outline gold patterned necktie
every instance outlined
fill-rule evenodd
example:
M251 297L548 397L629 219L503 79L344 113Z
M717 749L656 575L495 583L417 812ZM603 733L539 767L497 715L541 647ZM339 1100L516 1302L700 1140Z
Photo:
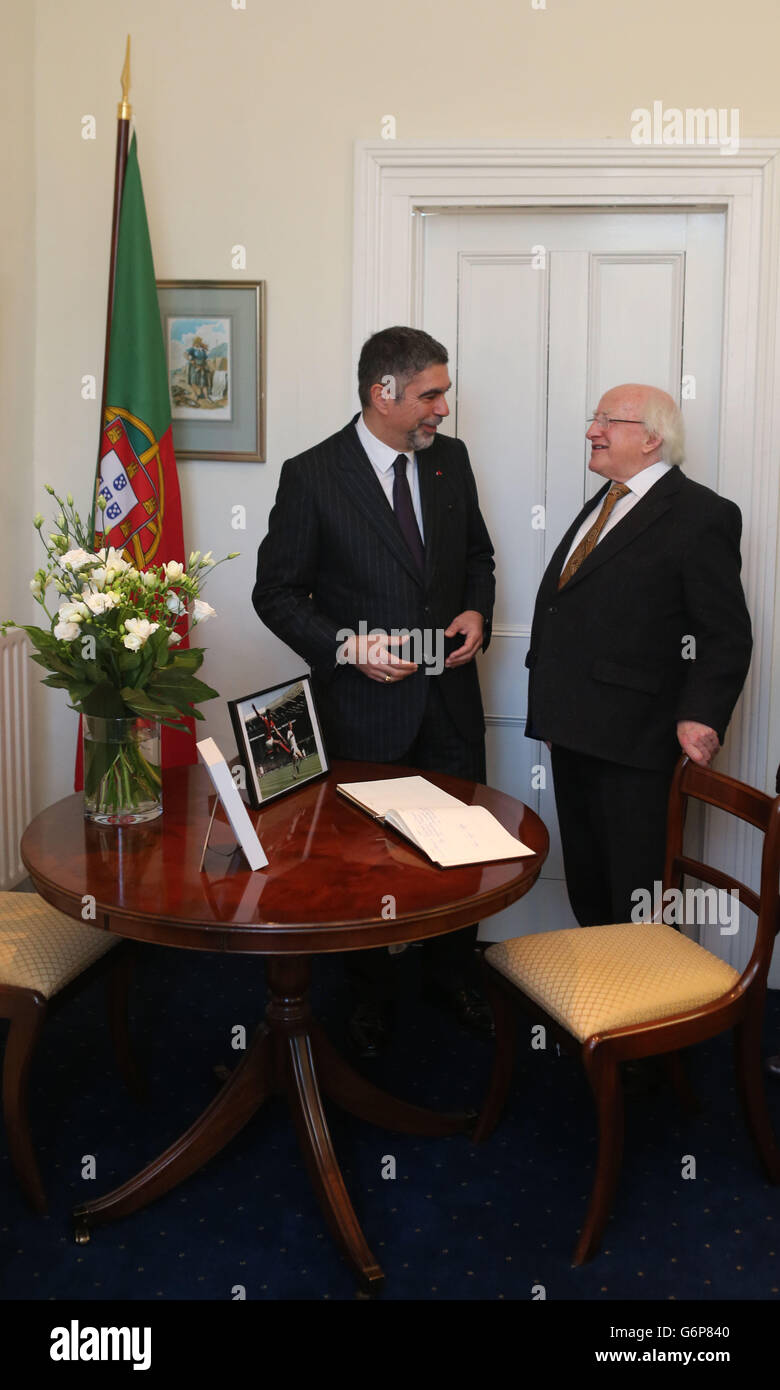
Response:
M568 582L595 547L603 529L616 503L631 490L624 483L613 483L605 497L597 519L579 542L566 563L558 581L559 590Z

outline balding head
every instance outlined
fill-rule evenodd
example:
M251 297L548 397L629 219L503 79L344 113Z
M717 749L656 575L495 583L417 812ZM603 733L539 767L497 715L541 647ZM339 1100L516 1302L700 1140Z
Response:
M589 466L591 470L615 481L624 481L649 466L662 460L678 466L684 460L684 428L681 413L673 398L666 391L640 383L628 383L609 389L601 399L594 414L609 416L611 423L606 427L596 419L587 432L592 448Z

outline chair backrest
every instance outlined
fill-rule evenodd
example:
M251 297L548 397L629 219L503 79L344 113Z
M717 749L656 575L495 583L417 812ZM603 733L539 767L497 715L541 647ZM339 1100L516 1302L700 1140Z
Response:
M684 756L677 765L670 790L664 889L679 889L683 874L689 874L729 893L736 891L739 905L743 904L756 913L758 920L753 953L740 981L743 988L758 975L768 973L775 937L780 927L780 794L774 798L735 779L696 764ZM683 853L683 830L688 799L702 801L756 827L764 833L760 887L758 893L717 867L694 859Z

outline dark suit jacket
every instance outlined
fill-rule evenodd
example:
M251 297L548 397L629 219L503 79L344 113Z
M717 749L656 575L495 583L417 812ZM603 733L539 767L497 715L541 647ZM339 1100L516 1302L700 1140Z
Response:
M414 675L385 686L370 679L351 666L336 665L336 654L349 629L359 634L361 621L370 629L445 629L456 615L469 608L483 613L487 647L494 597L493 548L478 505L477 490L465 446L458 440L437 436L431 446L417 454L425 546L425 578L419 577L393 512L355 430L357 417L341 431L284 464L267 536L260 545L253 605L264 623L308 662L328 751L333 756L385 760L401 757L411 745L421 724L430 681L435 678L461 736L470 742L483 739L484 721L475 662L444 672L439 677L425 676L422 666Z
M587 513L597 513L609 483L580 512L556 549L539 588L526 664L530 669L528 735L586 754L638 768L665 769L680 755L675 731L677 720L690 719L713 727L722 739L748 670L752 645L751 626L740 579L741 515L736 505L693 481L674 466L603 539L560 592L556 584L572 538ZM686 658L686 638L695 638L695 659Z

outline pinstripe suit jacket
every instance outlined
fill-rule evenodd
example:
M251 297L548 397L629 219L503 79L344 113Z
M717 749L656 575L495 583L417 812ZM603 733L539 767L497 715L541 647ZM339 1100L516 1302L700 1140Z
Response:
M349 628L358 634L362 621L369 629L445 629L459 612L472 608L485 618L484 649L488 644L495 589L492 544L479 508L476 485L463 442L438 435L429 448L417 454L425 545L425 577L419 577L394 514L355 430L356 417L343 430L284 464L266 538L260 543L253 605L262 621L311 665L312 683L329 753L333 756L386 761L402 757L420 729L430 681L435 679L460 734L468 742L482 741L485 729L475 662L428 677L422 665L414 675L388 685L371 680L351 666L336 664L336 653Z
M581 510L555 550L538 592L526 665L530 668L527 736L547 740L571 750L636 768L671 770L680 752L675 729L678 720L695 720L716 730L721 741L748 672L752 645L751 626L740 579L741 515L736 505L672 467L598 544L561 591L557 585L565 556L582 520L601 506L609 481Z

